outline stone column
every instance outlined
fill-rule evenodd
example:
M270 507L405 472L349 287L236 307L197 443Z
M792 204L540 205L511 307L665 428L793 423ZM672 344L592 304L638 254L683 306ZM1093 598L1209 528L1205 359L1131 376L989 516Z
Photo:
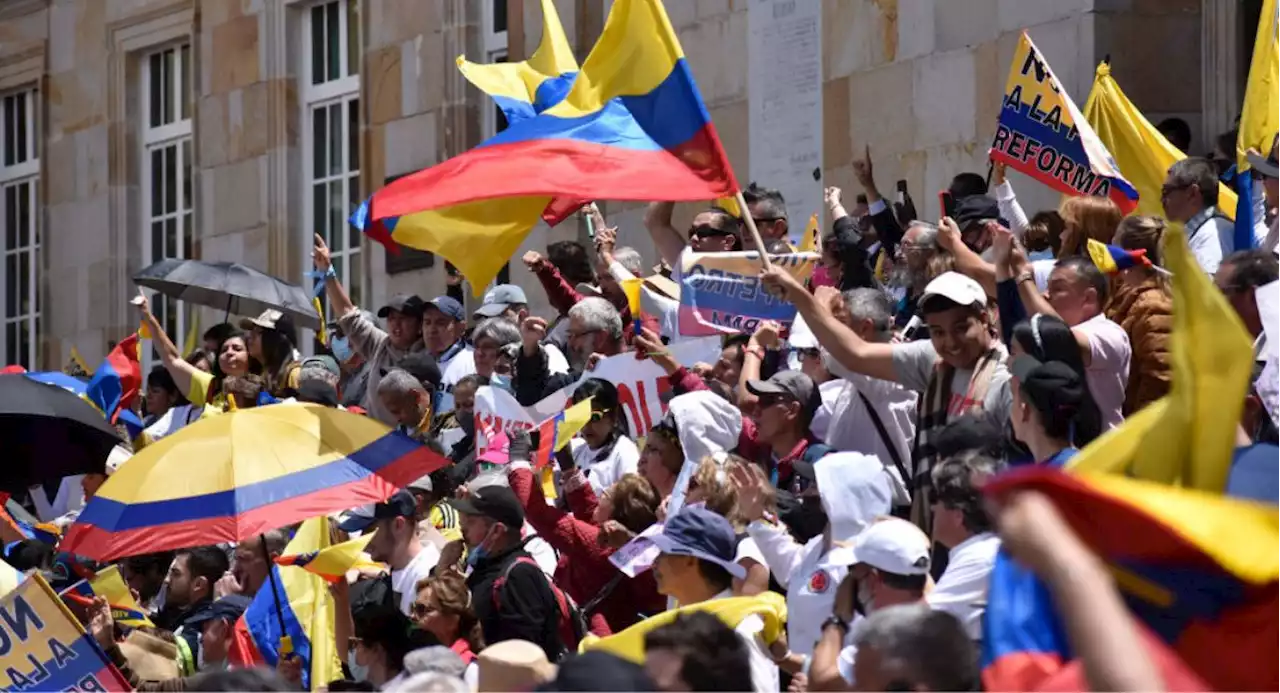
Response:
M1201 57L1201 80L1203 123L1200 141L1206 143L1206 149L1211 148L1217 135L1231 129L1240 106L1241 95L1239 80L1240 0L1202 0L1201 16L1202 28Z

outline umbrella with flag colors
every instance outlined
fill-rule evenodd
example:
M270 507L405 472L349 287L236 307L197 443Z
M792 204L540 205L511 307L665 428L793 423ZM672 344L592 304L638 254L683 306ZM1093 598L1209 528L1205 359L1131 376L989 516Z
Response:
M143 449L105 482L64 535L61 550L104 562L125 556L221 542L237 542L304 519L382 500L404 485L447 464L447 460L417 442L372 419L349 412L310 404L288 404L241 410L201 420Z

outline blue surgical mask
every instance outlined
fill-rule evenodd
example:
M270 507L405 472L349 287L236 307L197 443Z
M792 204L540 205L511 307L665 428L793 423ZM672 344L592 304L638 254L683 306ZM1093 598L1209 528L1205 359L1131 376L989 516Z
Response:
M356 658L356 654L354 649L349 649L347 657L347 664L352 676L353 680L358 681L367 681L369 673L369 667L366 665L358 665Z
M339 363L343 363L349 360L353 354L352 349L346 336L340 337L333 337L330 341L329 347L334 357Z
M512 380L510 376L495 373L490 376L490 386L498 388L509 392L513 392Z
M466 561L466 565L470 568L474 568L476 564L488 556L487 551L480 545L469 550Z

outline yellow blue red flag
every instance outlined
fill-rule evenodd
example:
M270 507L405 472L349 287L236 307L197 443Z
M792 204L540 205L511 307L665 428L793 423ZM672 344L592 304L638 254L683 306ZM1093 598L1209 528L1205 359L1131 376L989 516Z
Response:
M577 403L560 413L540 423L537 429L539 436L539 446L534 456L533 465L537 469L549 465L555 452L567 445L574 435L591 420L591 397Z
M265 582L242 617L255 646L266 664L274 669L282 654L292 653L302 658L305 664L302 672L304 689L313 689L343 678L340 658L335 640L335 603L325 579L299 566L273 565L274 578ZM285 549L284 555L298 555L322 551L330 546L329 522L327 516L305 520ZM288 638L288 647L282 647L283 638Z
M361 227L378 241L395 242L439 254L457 266L479 292L497 275L554 198L693 201L713 199L737 193L738 185L666 12L659 0L620 0L614 2L602 33L563 100L531 118L517 122L477 147L431 168L403 177L374 194L368 207L367 222L399 217L394 229L388 231L368 222Z
M298 567L323 578L332 584L345 577L346 573L354 568L380 565L373 562L364 551L375 532L370 532L357 538L316 550L293 554L286 553L273 559L277 565Z
M1081 113L1025 30L1014 53L996 133L989 156L1054 189L1070 195L1093 195L1111 198L1126 214L1139 203L1139 193L1123 175L1110 153Z
M96 572L92 577L80 580L65 591L89 598L99 596L105 598L111 609L113 620L128 627L153 626L147 614L137 603L120 573L117 565L113 564Z

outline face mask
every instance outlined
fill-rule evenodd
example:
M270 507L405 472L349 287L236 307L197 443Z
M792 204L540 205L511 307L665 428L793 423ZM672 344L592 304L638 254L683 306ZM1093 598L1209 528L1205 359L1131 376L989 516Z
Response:
M513 392L512 382L510 376L495 373L490 376L490 386L498 388L509 392Z
M198 646L196 662L196 669L198 672L227 670L228 664L225 659L217 661L209 661L205 659L206 650L203 644L203 632L197 635L197 642Z
M330 349L334 357L339 363L343 363L349 360L353 354L348 338L344 337L335 337L330 340Z
M466 561L466 565L470 568L474 568L478 562L488 557L487 551L480 545L469 550Z
M365 681L368 679L369 669L367 665L361 665L357 663L355 649L348 650L347 660L347 664L352 676L353 680L358 681Z

